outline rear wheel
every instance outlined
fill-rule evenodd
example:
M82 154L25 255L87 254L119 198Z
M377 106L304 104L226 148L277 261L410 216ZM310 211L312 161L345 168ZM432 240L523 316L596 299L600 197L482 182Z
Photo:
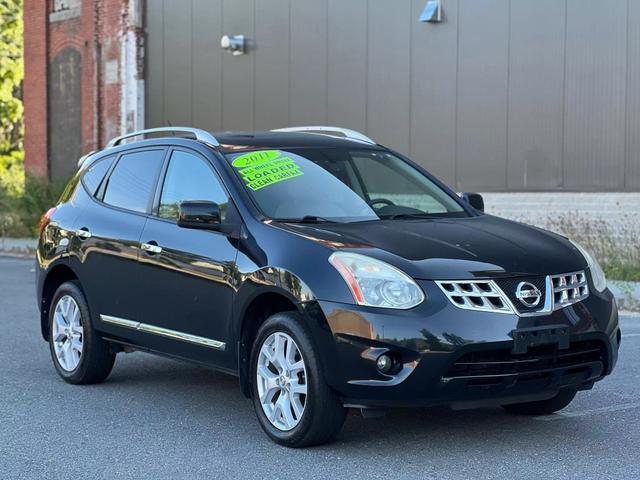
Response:
M58 288L52 300L49 316L49 340L50 350L55 369L64 380L73 384L87 384L103 382L110 373L115 360L115 354L110 351L109 344L95 333L91 325L88 304L77 282L66 282Z
M569 405L576 395L576 390L570 389L565 389L560 391L557 395L549 399L541 401L504 405L503 408L512 413L524 415L547 415L558 411Z
M291 312L284 312L272 316L263 324L258 333L252 349L252 394L254 406L258 419L263 429L274 442L291 447L301 447L325 443L333 439L339 432L346 417L346 410L335 394L325 382L318 353L312 338L299 315Z

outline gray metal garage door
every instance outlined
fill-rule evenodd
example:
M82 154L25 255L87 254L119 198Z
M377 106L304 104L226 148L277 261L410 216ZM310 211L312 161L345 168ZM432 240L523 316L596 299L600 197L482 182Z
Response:
M364 131L381 143L408 154L456 188L470 190L640 190L640 3L614 0L443 0L443 23L437 24L417 22L427 0L147 0L147 126L189 124L213 130L253 130L303 124L333 124ZM223 34L243 34L251 40L248 55L234 56L221 50L218 42Z

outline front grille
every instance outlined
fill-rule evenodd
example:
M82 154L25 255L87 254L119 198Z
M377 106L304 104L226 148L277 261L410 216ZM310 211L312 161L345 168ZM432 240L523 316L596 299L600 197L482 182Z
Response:
M460 308L464 309L505 313L512 313L512 309L509 304L503 293L498 287L494 281L488 280L483 281L438 281L436 282L441 289L453 304Z
M545 307L546 298L547 294L546 289L546 277L542 276L537 277L521 277L498 279L495 280L497 284L509 299L514 307L520 312L528 313L540 311ZM516 293L518 286L523 282L532 284L539 290L542 295L538 303L534 306L528 306L523 303L517 298Z
M551 276L554 299L554 310L560 309L578 302L588 297L589 293L585 271L580 271L569 274L557 275Z
M468 280L436 281L436 283L451 302L457 307L463 309L489 312L518 314L522 316L544 315L579 302L587 298L589 294L586 272L582 271L571 273L546 276L500 278L479 280ZM532 285L540 292L540 299L535 305L527 306L526 297L518 298L517 291L521 283L525 283L522 293L533 290Z
M524 354L514 354L509 348L492 350L471 352L463 355L454 363L444 376L444 380L463 377L483 377L500 376L514 374L524 374L559 368L565 368L569 369L594 362L604 362L606 350L602 342L595 340L591 341L572 342L568 349L558 349L558 345L547 345L532 347Z

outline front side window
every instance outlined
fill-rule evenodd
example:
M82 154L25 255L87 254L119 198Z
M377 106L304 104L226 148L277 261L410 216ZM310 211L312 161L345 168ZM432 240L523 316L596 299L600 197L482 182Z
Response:
M460 202L407 162L387 151L375 150L352 151L347 149L318 149L266 150L247 153L231 154L227 157L239 178L258 206L267 217L279 220L302 220L306 217L317 217L322 220L343 222L414 217L468 217Z
M103 201L107 204L141 213L147 212L156 185L157 177L162 166L164 155L164 149L156 149L128 153L121 156L107 181Z
M172 153L163 186L159 206L158 214L161 218L178 219L180 202L197 200L214 202L219 205L221 218L223 222L228 204L228 196L214 172L201 157L179 150Z

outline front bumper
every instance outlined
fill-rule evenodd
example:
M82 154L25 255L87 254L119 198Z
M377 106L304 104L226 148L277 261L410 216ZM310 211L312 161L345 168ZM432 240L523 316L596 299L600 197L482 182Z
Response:
M612 371L617 361L620 334L615 300L609 290L599 293L592 289L589 297L581 302L544 316L521 317L517 315L463 310L452 305L432 281L419 282L428 297L424 304L410 311L399 311L362 307L324 301L312 302L306 305L307 314L313 319L328 382L341 397L346 405L368 407L414 406L447 404L455 408L466 408L549 399L563 388L587 389ZM399 358L399 368L391 375L384 375L377 370L375 361L380 354L390 352ZM514 331L535 335L540 331L543 335L523 351L521 347L515 348ZM563 342L557 342L556 332L563 333Z

